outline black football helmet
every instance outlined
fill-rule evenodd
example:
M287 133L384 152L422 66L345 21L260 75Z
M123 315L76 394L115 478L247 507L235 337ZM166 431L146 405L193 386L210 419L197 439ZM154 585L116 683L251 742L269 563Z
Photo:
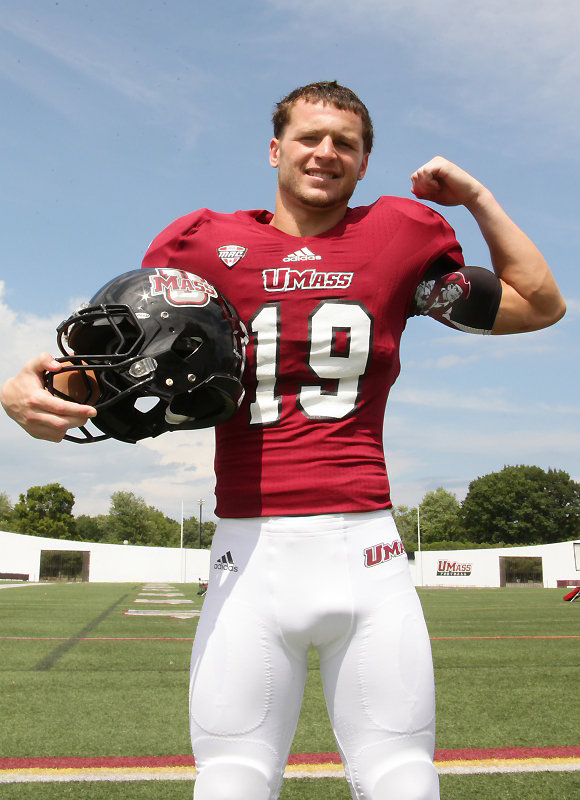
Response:
M241 379L245 363L246 330L233 308L222 294L201 277L180 268L136 269L118 276L101 288L86 306L81 308L57 327L57 339L64 371L76 371L87 391L85 399L64 394L53 385L53 373L45 373L45 387L54 394L78 402L90 402L99 412L91 421L102 433L95 435L83 426L78 436L67 434L64 439L83 443L112 438L131 443L169 431L205 428L222 423L235 413L244 395ZM98 398L94 399L95 390L93 376L98 385Z

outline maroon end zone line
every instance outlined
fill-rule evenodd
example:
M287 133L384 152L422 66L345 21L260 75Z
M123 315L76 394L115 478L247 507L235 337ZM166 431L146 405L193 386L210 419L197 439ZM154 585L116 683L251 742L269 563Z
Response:
M564 745L566 746L542 747L516 747L494 748L448 749L435 750L434 761L474 760L491 759L513 759L522 760L540 758L580 758L580 745Z
M192 755L178 755L176 756L131 756L75 757L53 758L46 757L12 758L0 757L0 770L29 769L72 769L105 768L131 768L194 767L194 760ZM435 762L501 759L524 760L538 758L548 759L553 758L580 758L580 745L565 745L550 747L518 747L447 749L436 750L434 758ZM302 753L289 755L288 765L313 764L341 764L339 753Z
M114 756L92 757L58 757L0 758L0 770L17 769L78 769L101 768L178 767L189 767L194 766L193 756L180 755L182 756Z
M436 749L433 760L437 762L499 759L511 759L524 760L538 758L580 758L580 745L567 745L552 747L515 747L493 748ZM339 753L307 753L290 755L288 761L289 765L302 764L315 764L324 763L341 764Z

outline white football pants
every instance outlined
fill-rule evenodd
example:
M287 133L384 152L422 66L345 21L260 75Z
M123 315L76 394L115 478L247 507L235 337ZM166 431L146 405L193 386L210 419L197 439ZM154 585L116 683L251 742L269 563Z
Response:
M354 800L439 800L438 776L432 762L435 732L434 682L430 645L421 608L392 516L388 511L288 518L220 519L213 541L208 589L193 646L190 689L190 717L192 744L198 772L194 800L277 800L301 705L310 644L317 648L327 708Z

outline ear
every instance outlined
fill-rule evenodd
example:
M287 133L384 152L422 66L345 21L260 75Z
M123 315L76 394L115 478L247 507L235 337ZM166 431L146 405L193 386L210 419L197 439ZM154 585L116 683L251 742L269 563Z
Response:
M368 165L369 154L368 152L364 154L359 173L357 180L362 180L365 176Z
M270 140L269 153L269 163L273 168L277 168L279 165L279 139L274 138Z

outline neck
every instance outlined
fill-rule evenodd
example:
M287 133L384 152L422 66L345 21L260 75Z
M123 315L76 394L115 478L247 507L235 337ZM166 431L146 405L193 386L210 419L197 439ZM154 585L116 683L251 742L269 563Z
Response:
M335 208L326 208L306 207L288 208L277 192L275 211L269 224L291 236L302 237L316 236L329 230L339 223L343 218L348 207L342 204Z

